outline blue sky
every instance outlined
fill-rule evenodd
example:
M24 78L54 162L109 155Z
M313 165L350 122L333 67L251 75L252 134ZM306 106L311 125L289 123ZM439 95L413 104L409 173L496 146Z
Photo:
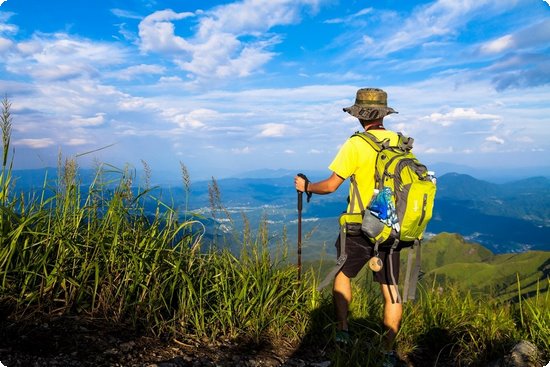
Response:
M352 104L359 87L380 87L389 93L389 105L400 113L386 118L386 126L414 137L416 153L426 164L444 162L480 167L549 166L550 134L550 5L543 0L387 1L319 0L169 1L0 0L0 92L12 101L12 143L16 168L56 167L59 155L77 158L81 168L104 162L121 167L127 164L140 169L145 161L152 171L179 171L181 162L188 168L192 178L224 177L245 171L264 168L304 171L326 169L342 142L359 128L357 121L341 110Z

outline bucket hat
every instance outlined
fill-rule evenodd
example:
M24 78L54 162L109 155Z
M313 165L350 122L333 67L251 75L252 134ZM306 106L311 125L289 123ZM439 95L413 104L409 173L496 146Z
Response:
M399 113L392 108L387 106L387 93L381 89L375 88L362 88L357 91L356 95L355 104L349 107L343 108L343 110L353 116L363 120L373 120L381 118L393 113Z

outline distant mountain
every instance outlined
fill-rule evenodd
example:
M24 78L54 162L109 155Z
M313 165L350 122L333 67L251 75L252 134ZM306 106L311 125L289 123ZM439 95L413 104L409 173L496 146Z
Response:
M500 184L483 181L466 174L449 173L438 176L438 187L433 217L428 227L428 232L437 234L443 232L457 233L468 239L482 244L496 253L519 252L530 250L550 250L550 179L546 177L534 177ZM269 219L275 237L286 231L289 238L296 238L297 194L293 184L294 171L276 170L271 172L255 171L257 175L267 174L271 177L247 177L220 179L215 181L223 204L239 217L246 213L253 229L263 217ZM337 217L345 210L349 184L347 181L335 194L320 196L314 195L310 203L303 202L304 233L312 233L305 245L321 246L328 245L331 250L337 230ZM208 217L210 204L209 189L214 181L191 182L190 191L186 192L182 183L172 185L161 185L150 193L164 202L184 210L198 211ZM45 183L46 170L13 171L17 188L24 191L41 189ZM79 174L84 190L95 177L95 170L80 170ZM57 169L50 168L47 173L49 187L55 184ZM111 172L106 175L116 183L121 173ZM312 180L326 177L319 172L309 175ZM157 201L151 201L152 208ZM308 254L315 254L319 251L312 251Z
M537 176L550 177L550 166L531 166L506 168L504 167L471 167L466 165L462 165L449 163L440 163L429 164L429 169L435 171L438 176L442 176L448 173L458 172L472 176L482 180L497 183L504 183L521 180L528 177L533 177Z

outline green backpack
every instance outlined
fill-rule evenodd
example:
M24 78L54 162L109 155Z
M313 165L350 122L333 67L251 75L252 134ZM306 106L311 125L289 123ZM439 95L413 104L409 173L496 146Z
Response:
M375 245L393 239L402 242L411 242L420 241L432 215L436 189L435 183L426 166L420 163L412 152L413 139L406 137L399 133L398 145L393 146L389 144L388 140L380 141L373 135L367 132L353 134L363 139L377 152L375 175L375 192L371 201L368 206L369 212L361 208L363 214L362 229ZM384 218L380 218L381 214L375 210L384 205L388 205L391 213L385 213ZM357 188L358 183L352 177L351 181L358 199L362 203ZM375 220L383 224L377 226Z
M404 300L415 299L416 285L420 270L420 244L426 227L432 216L434 202L436 190L435 179L430 173L425 165L419 162L412 152L413 139L399 134L397 145L390 145L389 140L378 140L374 135L367 132L357 132L352 137L359 137L366 141L377 153L375 173L375 191L366 208L359 194L358 185L362 184L356 181L354 176L350 177L352 187L350 200L351 206L349 212L342 214L340 218L340 243L345 245L345 236L352 231L357 231L357 226L370 239L374 246L374 256L372 260L377 261L376 265L381 266L381 262L378 258L378 252L379 246L390 246L390 252L406 247L416 248L416 264L411 274L413 251L409 251L404 289ZM319 289L324 288L336 274L346 260L345 250L341 247L341 255L337 260L336 266L320 285ZM356 201L362 214L353 213L353 206ZM377 268L369 263L371 270Z

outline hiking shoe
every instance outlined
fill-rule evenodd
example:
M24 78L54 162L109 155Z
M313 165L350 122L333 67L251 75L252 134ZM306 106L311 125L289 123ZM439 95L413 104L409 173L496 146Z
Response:
M335 336L335 342L338 344L346 345L351 344L351 341L349 332L346 330L337 330Z
M383 352L383 359L382 366L385 367L394 367L398 365L398 360L397 355L395 351L391 351L387 352Z

